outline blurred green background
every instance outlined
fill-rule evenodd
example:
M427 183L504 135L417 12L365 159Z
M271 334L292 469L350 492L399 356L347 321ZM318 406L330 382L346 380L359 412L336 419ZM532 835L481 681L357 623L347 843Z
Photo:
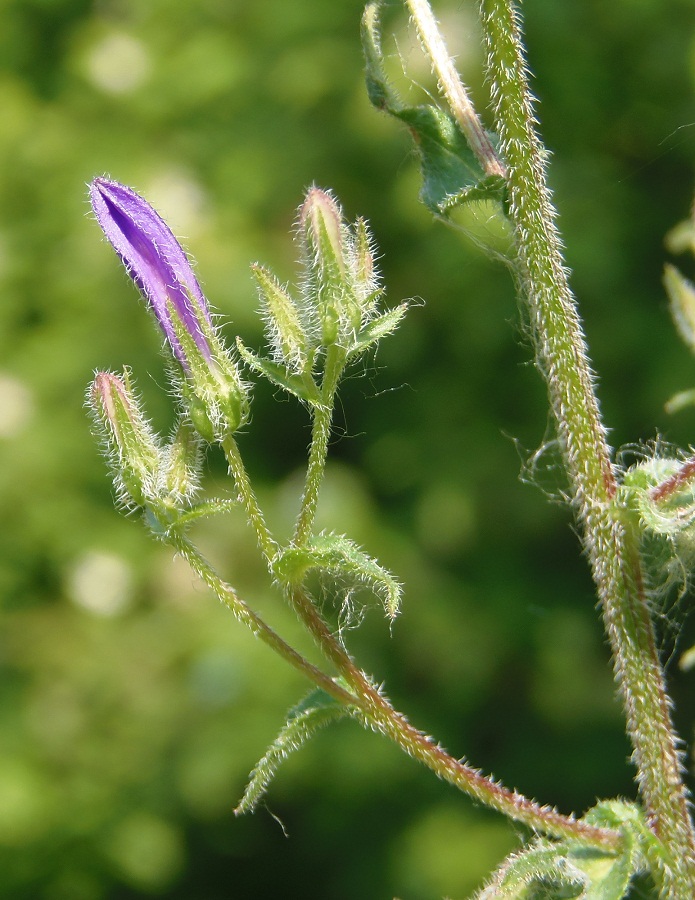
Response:
M138 188L155 204L195 257L207 297L251 347L263 341L248 264L261 259L287 281L294 277L293 213L311 182L335 189L349 216L366 215L378 241L389 299L420 298L404 325L344 387L320 523L346 532L406 581L405 611L391 634L378 608L347 638L350 648L415 724L509 785L569 812L616 794L633 796L632 772L593 590L566 507L548 501L563 487L551 453L542 455L533 487L518 476L550 434L544 391L522 336L510 278L461 235L436 222L417 204L418 172L407 133L369 107L363 87L358 0L4 0L0 5L0 505L0 897L15 900L110 900L159 896L192 900L282 897L340 900L464 898L519 839L519 831L455 793L381 739L346 721L323 734L285 765L258 813L238 820L231 815L251 768L308 686L248 634L133 517L118 515L82 401L93 369L131 366L154 423L166 432L172 420L157 332L89 214L85 183L103 173ZM524 12L543 133L553 154L551 178L614 446L661 436L686 446L695 436L695 411L667 418L662 403L676 391L695 385L695 364L672 330L661 283L664 232L689 213L695 153L695 3L691 0L526 0ZM297 500L307 429L305 412L260 384L254 394L253 421L240 443L274 527L286 534ZM196 527L196 539L247 599L306 653L314 653L266 582L241 516L229 515ZM485 105L474 3L440 0L434 5L481 108ZM385 48L398 75L397 47L415 84L400 84L414 101L431 84L412 33L395 3L385 27ZM690 740L695 719L695 678L671 664L679 730ZM659 611L665 656L694 640L683 603ZM210 493L229 493L220 456L210 451Z

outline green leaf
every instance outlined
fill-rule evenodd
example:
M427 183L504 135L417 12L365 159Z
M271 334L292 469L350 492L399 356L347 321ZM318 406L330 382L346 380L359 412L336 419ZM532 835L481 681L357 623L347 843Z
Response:
M322 689L315 689L288 713L287 721L270 747L251 772L250 779L243 796L234 811L237 816L253 810L265 793L278 768L291 752L298 750L317 730L349 714L350 708L341 704Z
M648 868L643 850L655 840L646 823L643 813L637 805L620 801L607 801L597 805L581 820L587 824L614 829L621 833L623 842L619 850L613 853L580 845L577 841L569 840L554 842L540 838L523 851L508 858L497 871L490 882L476 896L476 900L557 900L574 897L584 900L623 900L628 894L632 877Z
M324 533L315 537L308 545L299 547L291 546L280 553L274 564L274 572L281 581L290 584L300 584L308 571L317 570L333 575L343 576L354 583L368 587L381 597L387 614L392 620L399 612L402 587L395 577L344 536Z
M648 870L647 854L661 855L661 846L648 825L643 811L637 804L616 800L600 802L582 820L595 826L611 828L620 831L624 840L620 852L612 856L600 855L590 858L586 850L576 849L573 853L576 863L589 877L589 886L586 893L586 900L620 900L627 895L632 877Z
M312 376L307 373L301 375L291 372L283 365L266 358L260 357L250 350L237 337L237 347L242 358L250 368L267 378L272 383L280 387L301 400L315 406L321 405L322 400L320 392Z
M455 120L450 114L431 104L406 107L388 82L383 65L383 57L380 44L378 14L380 2L372 2L367 6L362 23L362 39L366 65L367 91L372 104L407 125L415 142L420 159L423 181L420 200L436 215L446 215L457 206L475 201L493 201L502 213L506 195L506 182L501 176L486 176Z
M586 876L569 862L563 854L563 845L540 840L536 842L527 849L518 854L508 857L494 875L490 883L477 894L475 900L535 900L541 896L547 900L557 900L581 896L586 884Z
M358 334L348 352L349 357L360 354L396 329L407 310L409 304L403 303L369 322Z

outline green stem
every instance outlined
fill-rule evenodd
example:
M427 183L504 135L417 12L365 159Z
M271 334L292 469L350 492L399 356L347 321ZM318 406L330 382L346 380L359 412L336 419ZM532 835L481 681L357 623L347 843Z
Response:
M662 896L682 900L695 896L695 836L689 814L678 743L672 724L663 671L658 657L635 535L623 526L615 498L616 482L575 302L569 288L555 223L555 214L546 184L544 151L535 132L517 12L510 0L482 0L482 19L488 47L488 73L497 115L497 125L508 170L509 207L517 238L519 282L528 305L540 368L544 372L569 475L574 487L574 496L613 654L616 674L624 704L638 772L637 779L651 826L671 860L660 874Z
M258 502L239 451L238 445L234 437L230 435L223 440L222 445L229 468L249 522L256 533L257 541L267 563L270 564L277 550L277 545L266 523L265 518Z
M409 755L427 766L443 779L484 803L533 829L559 837L571 837L598 848L614 850L620 845L620 835L615 831L589 826L534 803L526 798L497 784L462 762L453 758L424 734L416 730L372 685L337 642L304 591L299 588L292 590L290 600L327 658L340 670L355 693L347 691L291 647L242 600L231 586L224 582L205 558L184 536L171 531L167 540L240 622L297 670L337 700L349 707L359 709L364 722L391 739Z
M308 661L290 646L243 601L232 587L222 580L210 564L190 541L180 534L173 532L168 535L167 540L222 602L231 610L237 620L249 628L252 633L259 638L297 670L340 702L350 706L355 704L355 698L327 675Z
M330 629L306 590L300 586L286 586L288 602L315 641L325 658L335 666L352 690L350 704L360 711L364 724L380 732L392 740L409 755L427 766L440 777L476 799L535 830L558 837L571 837L587 844L605 849L616 849L621 839L616 832L587 825L534 802L500 785L463 762L455 759L427 736L410 725L402 714L398 713L358 667ZM335 345L328 349L322 384L322 405L315 408L305 488L293 543L300 546L311 537L320 486L324 472L330 434L335 393L345 364L345 352Z
M428 736L411 725L372 684L335 638L313 603L301 587L289 590L288 599L327 659L333 663L353 691L352 705L360 711L364 724L386 736L411 757L428 767L441 778L480 802L535 831L560 838L571 838L603 850L615 850L620 846L621 836L615 831L587 825L570 816L565 816L504 787L464 762L451 756Z
M331 431L333 410L337 388L345 365L345 351L335 344L328 347L321 390L322 400L321 405L312 407L313 418L312 433L305 484L293 539L294 546L301 546L308 541L312 533L320 488L323 478Z

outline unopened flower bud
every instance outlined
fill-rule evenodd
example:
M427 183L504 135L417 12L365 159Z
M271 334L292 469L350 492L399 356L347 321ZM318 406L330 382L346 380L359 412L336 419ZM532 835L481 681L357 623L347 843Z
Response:
M130 385L128 373L124 372L123 378L108 372L98 372L92 382L88 398L97 424L104 437L119 498L124 504L145 507L157 494L156 482L160 463L161 452L154 434L142 413Z
M201 432L208 441L219 440L239 427L248 414L246 393L233 360L215 332L207 302L185 253L167 225L149 204L131 189L119 183L97 178L90 185L91 202L99 224L124 264L127 272L145 296L176 358L182 367L187 385L184 396L196 408L191 410L192 421L201 423Z
M371 238L365 222L360 218L351 226L345 222L341 208L330 194L313 186L308 192L299 216L300 234L303 244L307 277L304 285L308 306L312 307L320 325L323 345L338 344L350 353L355 346L359 335L374 315L377 301L381 294L375 269Z
M331 195L313 186L308 192L299 216L300 229L305 245L305 252L312 282L310 287L314 296L322 332L322 341L325 346L335 343L339 338L340 319L345 303L347 264L345 256L346 249L345 236L341 209Z

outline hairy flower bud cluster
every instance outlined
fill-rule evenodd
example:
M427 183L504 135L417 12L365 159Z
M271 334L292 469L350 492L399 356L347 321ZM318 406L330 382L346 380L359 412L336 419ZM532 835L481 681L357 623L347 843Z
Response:
M284 389L310 404L320 405L323 401L315 376L316 363L330 348L343 366L397 327L407 308L405 303L382 314L376 306L383 293L377 277L371 236L365 222L360 218L351 226L345 221L341 208L331 194L316 187L311 187L299 211L297 230L304 272L301 281L301 295L296 299L267 268L257 264L251 269L258 287L272 358L261 358L238 341L240 355L250 367Z
M97 177L90 186L91 202L98 222L107 238L121 259L128 273L146 299L182 372L182 393L192 422L206 441L214 442L237 430L248 418L248 403L246 390L232 356L222 343L214 327L207 302L185 253L167 225L149 204L129 187Z
M89 388L88 400L97 427L103 439L113 473L119 500L125 507L145 509L163 528L175 521L182 510L190 504L198 488L201 458L200 440L188 423L182 422L168 445L163 446L146 419L132 388L129 374L126 370L121 376L108 372L98 372Z
M352 228L345 222L340 206L330 194L313 186L308 192L299 214L299 231L306 271L304 289L321 329L321 340L324 347L336 343L348 348L361 329L372 316L381 291L376 276L370 236L364 221L359 218Z

